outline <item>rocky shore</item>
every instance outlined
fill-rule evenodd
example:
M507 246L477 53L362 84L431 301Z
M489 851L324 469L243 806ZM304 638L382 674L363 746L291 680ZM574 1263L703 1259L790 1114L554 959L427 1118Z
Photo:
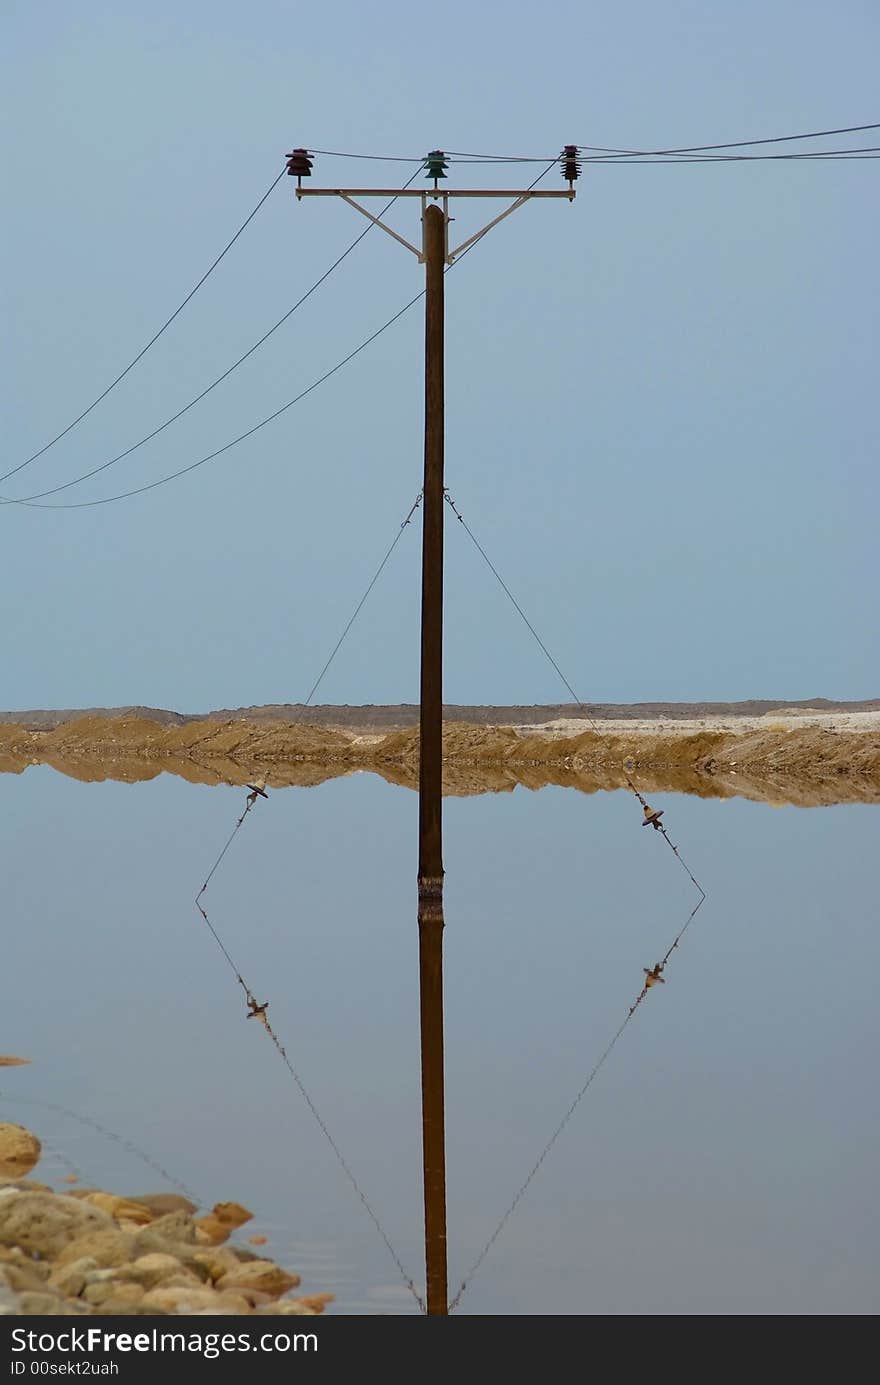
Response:
M28 1176L40 1160L41 1146L37 1135L21 1126L0 1122L0 1315L314 1315L322 1313L333 1294L290 1295L300 1284L299 1276L230 1239L253 1215L235 1202L221 1202L206 1214L180 1194L160 1193L123 1197L99 1189L69 1188L62 1193Z

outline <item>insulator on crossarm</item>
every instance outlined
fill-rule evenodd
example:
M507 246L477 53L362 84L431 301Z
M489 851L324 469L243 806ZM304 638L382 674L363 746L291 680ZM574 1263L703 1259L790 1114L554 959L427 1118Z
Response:
M297 185L301 187L301 178L311 176L313 162L305 148L297 148L285 156L287 160L287 175L297 177Z
M426 176L433 179L436 187L438 179L447 177L446 170L448 166L448 161L443 151L439 150L434 150L429 152L424 161L424 167Z
M565 145L559 159L560 166L564 179L568 182L570 189L574 191L574 183L579 177L581 170L581 166L577 155L578 151L576 145Z

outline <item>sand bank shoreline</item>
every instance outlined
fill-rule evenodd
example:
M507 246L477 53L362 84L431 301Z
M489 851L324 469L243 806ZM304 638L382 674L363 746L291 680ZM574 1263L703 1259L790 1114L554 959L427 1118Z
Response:
M594 792L624 787L629 772L645 790L685 792L705 797L741 796L767 802L817 806L845 802L880 803L880 704L861 704L862 710L803 705L781 706L758 716L709 711L713 704L699 704L702 715L683 717L676 708L653 704L650 715L587 718L569 714L542 721L513 719L524 709L488 709L511 717L496 724L449 720L444 723L444 793L455 795L510 791L519 785L534 789L553 784ZM260 772L271 787L310 786L340 775L369 770L403 787L417 787L418 731L413 725L387 730L364 715L377 709L321 708L324 725L249 713L184 720L126 712L71 717L48 729L0 721L0 772L22 773L31 765L45 764L80 780L141 782L165 771L202 784L241 784Z

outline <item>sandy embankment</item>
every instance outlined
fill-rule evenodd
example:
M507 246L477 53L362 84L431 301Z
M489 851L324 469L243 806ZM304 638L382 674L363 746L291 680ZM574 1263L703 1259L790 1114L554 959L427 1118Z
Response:
M611 718L595 721L570 717L529 725L475 725L454 721L444 723L445 793L462 795L558 784L588 792L623 787L629 773L645 791L684 791L707 797L743 796L757 800L808 806L845 802L880 802L880 711L829 711L800 708L753 716ZM88 716L42 731L8 723L0 725L0 771L20 773L30 765L44 763L81 780L146 780L168 771L195 783L244 783L259 772L271 786L312 785L342 774L371 770L391 782L416 788L418 768L418 731L413 726L386 732L242 716L167 724L141 716Z

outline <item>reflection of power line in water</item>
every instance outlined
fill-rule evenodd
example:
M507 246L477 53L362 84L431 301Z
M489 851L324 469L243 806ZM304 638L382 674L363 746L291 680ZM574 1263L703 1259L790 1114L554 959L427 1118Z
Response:
M89 1181L78 1164L73 1161L67 1154L48 1142L41 1133L40 1137L41 1153L39 1163L39 1171L45 1174L47 1171L44 1165L50 1165L53 1161L59 1165L65 1170L64 1181L71 1183L83 1183Z
M208 873L194 902L245 995L248 1019L256 1017L269 1036L323 1135L380 1236L397 1268L407 1289L424 1312L425 1305L366 1195L361 1187L271 1024L268 1015L268 1001L259 1002L246 982L211 920L202 901L209 884L249 814L260 798L267 799L266 778L256 778L246 786L249 790L243 811ZM395 549L404 531L410 524L421 502L422 495L420 491L373 575L336 644L314 683L303 706L303 710L309 706L316 692Z
M665 980L661 974L669 958L707 896L701 892L701 896L661 961L652 968L644 968L645 982L626 1016L594 1065L583 1084L545 1145L535 1163L464 1278L449 1306L450 1314L457 1307L475 1274L482 1264L549 1154L552 1148L568 1124L575 1111L605 1063L652 986Z
M176 1187L191 1201L198 1205L201 1201L184 1183L169 1172L133 1141L120 1135L92 1117L83 1114L55 1102L1 1092L0 1096L2 1100L16 1101L56 1112L92 1129L106 1138L117 1144L128 1153L132 1154L156 1172L167 1182ZM81 1177L77 1167L70 1162L70 1171ZM68 1162L65 1157L53 1151L64 1162Z
M660 961L652 967L643 967L645 980L639 993L619 1027L588 1074L582 1085L471 1267L449 1305L450 1314L457 1307L476 1272L481 1266L555 1144L651 988L664 982L663 972L671 956L708 896L668 833L662 820L665 810L652 808L632 780L628 766L624 773L629 789L638 800L643 810L642 827L649 827L661 835L698 892L699 898ZM492 561L446 490L445 497L449 506L544 654L597 735L602 735L587 706L583 703Z

